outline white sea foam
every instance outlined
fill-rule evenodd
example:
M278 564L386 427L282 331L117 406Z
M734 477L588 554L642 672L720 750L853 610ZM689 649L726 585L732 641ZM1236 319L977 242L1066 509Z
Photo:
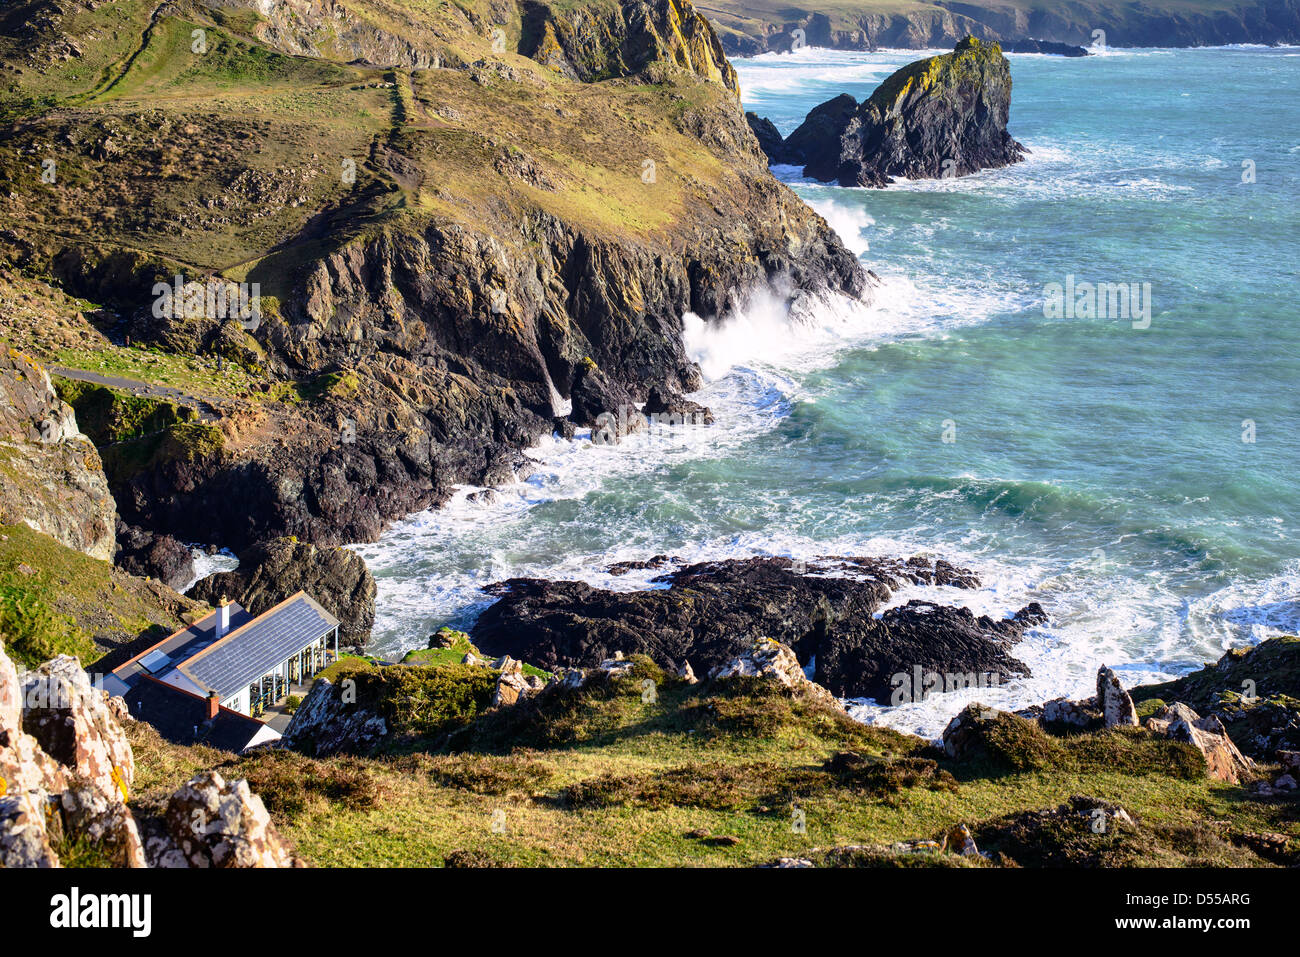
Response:
M228 549L223 549L209 555L202 545L189 545L193 562L194 577L179 591L183 594L187 592L199 581L208 576L219 572L232 571L238 568L239 562L236 556Z

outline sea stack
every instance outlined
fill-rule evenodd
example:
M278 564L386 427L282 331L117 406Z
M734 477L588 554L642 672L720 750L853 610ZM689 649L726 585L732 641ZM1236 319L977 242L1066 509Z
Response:
M968 36L957 44L954 52L911 63L887 78L863 104L844 93L810 111L804 123L782 142L773 142L770 133L760 139L771 162L804 165L804 175L826 182L835 181L844 186L885 186L896 178L945 178L1018 163L1028 151L1007 133L1012 82L1009 64L999 45ZM762 121L753 116L750 127Z

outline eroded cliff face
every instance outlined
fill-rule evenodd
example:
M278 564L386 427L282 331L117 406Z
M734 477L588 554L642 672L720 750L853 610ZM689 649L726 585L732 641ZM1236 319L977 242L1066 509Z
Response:
M176 355L218 356L247 370L251 385L209 422L179 426L138 454L115 453L110 471L121 512L130 523L237 549L284 533L321 544L374 539L389 520L440 502L456 482L501 482L528 469L519 451L553 429L567 432L659 391L670 398L701 384L680 340L682 313L721 317L747 289L779 279L791 294L865 294L865 272L821 218L772 177L737 104L735 77L709 24L682 0L577 6L484 2L423 12L399 4L405 39L425 52L414 59L364 29L365 47L343 43L370 4L269 4L242 34L231 16L209 26L209 42L224 64L271 63L274 87L254 115L229 116L214 106L175 114L154 80L126 69L114 89L129 91L93 118L73 109L38 110L10 139L28 156L59 140L83 173L57 190L33 188L22 170L9 174L26 227L14 222L15 266L49 270L70 290L120 310L119 333ZM158 316L149 298L156 282L222 270L231 278L260 284L265 308L253 322L209 315ZM88 224L84 243L60 240L59 208L89 201L108 205L101 219L131 227L131 247L118 243L118 229ZM330 104L333 115L280 107L286 91ZM141 185L142 195L86 190L109 179ZM174 134L203 148L173 154L162 145ZM380 63L342 63L331 43ZM165 87L198 83L192 71L169 75ZM321 54L318 62L265 52L272 41L278 51ZM49 232L31 227L44 216L54 221Z
M967 35L1007 45L1029 39L1087 47L1100 39L1094 31L1102 31L1105 45L1121 47L1179 47L1241 43L1295 43L1300 41L1300 4L1294 0L1249 0L1193 7L1185 4L1109 4L1084 0L1041 6L942 0L934 4L898 4L887 13L832 4L782 7L764 0L717 0L708 11L719 31L724 50L731 56L752 56L767 52L787 52L800 45L850 50L945 48Z
M686 0L661 0L593 3L577 7L562 7L531 1L524 4L524 23L519 52L576 79L590 81L637 74L648 69L669 67L685 70L708 81L720 83L739 96L738 79L711 24Z
M73 410L56 396L47 371L32 358L14 349L4 349L0 358L0 525L22 523L92 557L111 560L115 550L116 510L96 447L78 428Z

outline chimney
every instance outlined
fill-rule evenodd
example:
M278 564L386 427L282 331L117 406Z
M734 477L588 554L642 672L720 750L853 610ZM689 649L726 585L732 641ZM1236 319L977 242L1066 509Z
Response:
M218 716L220 705L220 701L216 691L210 691L207 698L207 719L212 720Z
M215 627L215 637L219 639L225 635L229 630L230 616L230 604L229 599L223 596L220 601L217 610L217 617Z

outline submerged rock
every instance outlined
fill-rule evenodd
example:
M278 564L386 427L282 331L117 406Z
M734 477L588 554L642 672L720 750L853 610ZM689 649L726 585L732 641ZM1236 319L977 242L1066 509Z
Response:
M888 77L862 105L845 93L816 107L788 138L776 144L764 127L767 154L772 162L802 164L805 176L846 186L885 186L897 178L947 178L1019 162L1027 150L1007 133L1011 91L1010 66L998 45L967 36L952 52L909 64Z
M1089 52L1086 48L1071 44L1052 41L1040 40L1026 37L1015 41L1006 47L1008 52L1019 53L1032 53L1050 55L1056 55L1073 58L1088 56Z

